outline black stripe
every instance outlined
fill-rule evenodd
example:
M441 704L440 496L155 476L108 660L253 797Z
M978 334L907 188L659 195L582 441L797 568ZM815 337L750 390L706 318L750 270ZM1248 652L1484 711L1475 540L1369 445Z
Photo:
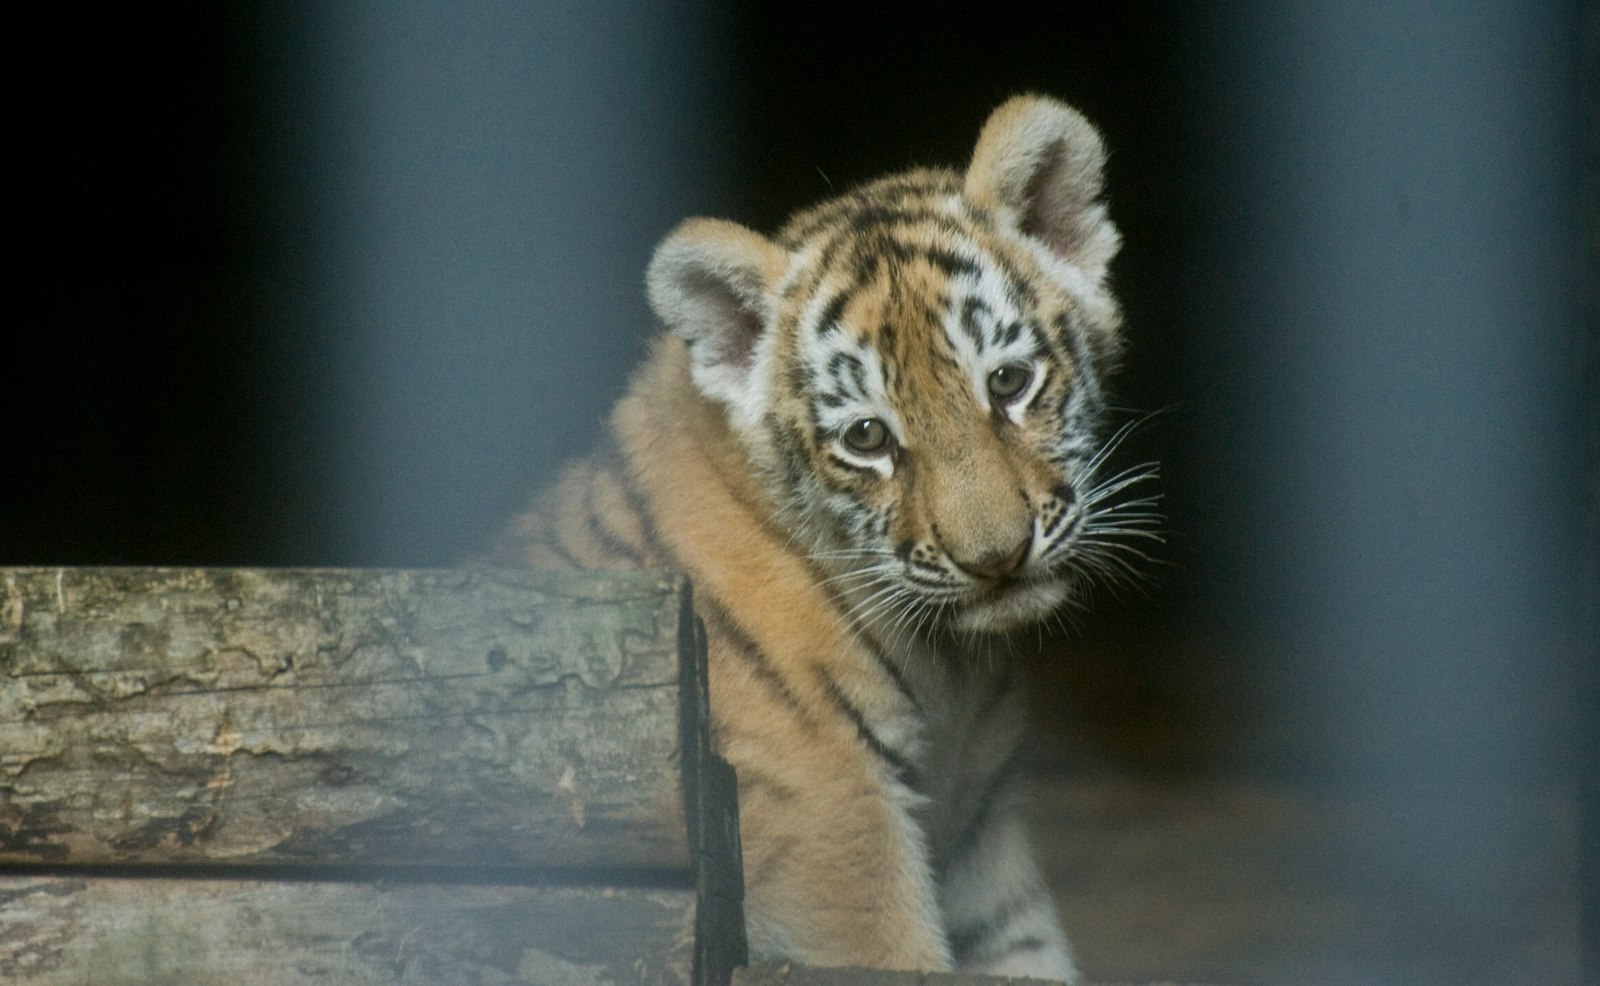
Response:
M938 247L926 247L923 255L950 276L964 275L975 276L979 270L978 264L969 258Z
M878 349L880 353L894 353L897 346L898 334L893 322L884 321L879 327L879 341ZM884 362L887 368L892 371L896 364L896 360L892 358Z
M775 871L794 858L799 839L788 836L776 836L767 840L761 847L760 862L756 863L757 854L749 850L745 851L744 862L746 887L765 884L773 876Z
M859 261L848 265L850 272L850 279L824 306L817 325L813 327L818 333L820 337L827 334L825 326L832 325L842 327L842 323L838 321L843 311L858 294L866 289L872 272ZM818 267L824 267L831 261L832 255L839 243L830 243L823 251L818 261Z
M1058 509L1050 523L1043 528L1041 535L1041 540L1047 543L1054 539L1070 515L1070 512L1064 504Z
M1075 330L1074 322L1069 313L1063 311L1053 320L1057 337L1066 348L1077 370L1081 374L1087 366L1089 358L1082 339Z
M858 631L855 637L884 671L896 688L908 702L920 718L924 712L923 707L911 688L903 673L880 647L864 633Z
M914 787L915 768L904 756L887 745L873 732L862 713L847 698L838 684L826 670L818 669L818 675L833 702L852 722L864 744L878 757L888 765L898 780L908 787Z
M837 351L829 358L826 369L832 383L837 386L845 386L846 392L859 399L864 399L866 394L865 366L859 358L849 352ZM847 385L854 383L854 391L850 392Z
M963 197L961 201L962 213L967 222L985 232L993 232L995 225L995 218L993 212L987 208L975 204Z
M586 526L591 537L614 555L619 555L635 565L643 565L644 560L633 547L624 542L619 534L607 528L597 509L595 498L590 498L586 504ZM597 469L596 478L600 474Z
M978 953L979 946L996 934L1002 932L1020 915L1029 910L1047 897L1048 891L1041 886L1031 889L1026 893L1010 899L977 924L949 930L949 938L952 955L958 965L971 961ZM1029 936L1015 940L1018 945L1036 940L1041 948L1046 943ZM1009 950L997 954L1010 954Z
M823 586L824 591L836 608L846 618L853 639L877 662L896 689L900 692L920 719L924 716L924 707L913 691L900 668L891 660L878 643L858 622L833 587Z
M982 300L976 297L969 297L963 302L961 314L961 327L978 349L982 350L984 346L983 335L977 320L979 314L989 314L990 309Z
M562 532L559 527L549 531L549 535L543 543L545 547L549 548L560 560L575 569L584 570L590 567L577 560L562 542Z
M878 229L886 230L895 227L913 226L924 223L939 224L941 220L947 221L948 217L933 208L910 206L892 202L881 205L871 205L860 209L845 217L851 229L859 233L864 233Z
M764 682L775 696L794 713L808 729L815 730L815 719L809 714L800 699L782 675L755 643L738 628L719 606L702 596L699 605L701 617L750 667L758 679Z
M808 213L804 213L780 233L781 239L797 244L840 222L855 224L863 213L895 211L902 212L907 204L930 199L956 190L956 184L941 175L925 173L911 176L896 176L878 181L816 207ZM930 211L930 215L943 219L949 218Z
M803 393L812 389L815 383L815 374L810 366L797 361L789 367L787 373L789 385L792 390Z
M1054 536L1071 515L1071 508L1077 498L1075 489L1069 484L1061 483L1052 488L1051 495L1058 505L1057 513L1054 520L1044 532L1044 537L1048 539Z
M978 799L975 809L958 836L953 841L936 864L936 871L942 875L968 854L977 846L984 828L988 825L996 805L1005 791L1014 780L1020 769L1023 750L1019 745L1007 757L990 777Z
M945 312L949 305L949 297L943 290L936 290L931 296L919 293L908 296L902 300L903 307L911 310L902 312L902 318L910 324L931 326L937 329L943 325Z
M962 943L968 946L963 950L958 950L952 942L952 954L958 965L978 960L988 964L1020 953L1041 951L1047 947L1047 943L1036 936L1029 935L1005 941L1001 946L984 948L980 951L977 947L981 942Z
M941 343L928 351L939 364L954 372L957 380L964 380L968 369L953 355L947 351L942 332L937 340Z
M1027 936L1008 941L1001 949L990 952L985 958L991 961L1010 956L1019 952L1030 951L1038 951L1046 948L1046 942L1036 936Z
M978 263L949 249L935 245L926 245L909 242L895 237L888 230L879 247L881 253L903 264L918 260L922 260L939 269L948 277L962 275L975 276L979 271Z
M820 336L825 336L840 329L839 320L846 305L853 294L860 289L858 284L852 284L832 297L823 308L815 327Z
M923 708L901 669L883 652L883 648L866 628L861 626L834 587L823 585L821 589L850 627L851 636L883 670L885 675L906 700L919 719L923 718Z
M895 241L890 235L896 226L913 226L926 223L941 229L959 229L948 217L928 207L904 208L895 203L864 205L853 210L841 212L830 218L829 222L816 224L805 232L801 239L806 239L831 225L837 227L824 242L818 258L818 268L829 266L839 251L849 249L852 268L867 269L889 258L904 259L894 245ZM883 233L883 237L873 237L873 233Z
M1081 327L1069 313L1063 312L1055 319L1055 327L1074 364L1075 375L1079 383L1079 388L1085 391L1088 398L1098 404L1098 385L1094 377L1095 367L1092 357L1088 350L1088 342Z
M846 240L838 235L827 240L822 247L814 264L814 268L817 273L814 282L813 289L820 286L826 275L833 267L836 254L845 246ZM861 272L856 270L852 286L845 290L852 291L859 287L861 280Z
M638 518L643 539L648 549L662 556L668 567L679 567L676 557L661 538L654 525L653 518L636 483L616 437L612 434L608 433L601 442L594 457L598 468L605 469L615 477L625 503L630 511Z
M1024 310L1036 308L1038 302L1038 294L1016 264L1013 257L1000 252L990 258L1003 275L1007 291L1013 304Z
M985 723L989 721L1000 704L1016 692L1021 683L1020 675L1014 666L1006 665L1002 674L995 679L995 687L974 716L974 722ZM1018 751L1014 751L1008 757L1006 762L1010 761Z
M787 429L774 413L768 411L763 420L771 444L780 452L785 485L792 494L800 490L810 470L810 461L803 435ZM820 423L815 420L815 407L812 411L813 417L812 425L814 434L821 432Z
M742 799L744 793L755 790L764 791L775 800L787 803L795 801L801 793L798 789L780 780L771 774L751 767L747 764L741 766L736 773Z
M1076 389L1069 384L1061 388L1059 398L1056 402L1055 411L1061 423L1061 432L1070 434L1075 430L1075 426L1069 421L1071 414L1071 405L1078 393Z

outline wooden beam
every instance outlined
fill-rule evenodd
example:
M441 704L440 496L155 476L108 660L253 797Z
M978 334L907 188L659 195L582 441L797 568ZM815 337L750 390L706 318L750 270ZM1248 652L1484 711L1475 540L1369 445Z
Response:
M693 890L637 887L492 886L425 883L378 885L268 880L186 880L0 876L0 982L47 986L79 986L86 983L157 986L181 983L275 986L497 983L501 984L634 983L643 986L690 986Z
M993 976L966 972L945 973L883 970L856 968L825 968L786 963L761 965L735 970L731 986L1043 986L1045 980ZM1173 982L1164 982L1154 986L1179 986ZM1093 986L1085 982L1082 986Z
M688 600L682 579L658 573L582 575L495 571L0 569L0 864L312 864L693 870L680 759L680 658ZM708 742L691 751L709 757Z

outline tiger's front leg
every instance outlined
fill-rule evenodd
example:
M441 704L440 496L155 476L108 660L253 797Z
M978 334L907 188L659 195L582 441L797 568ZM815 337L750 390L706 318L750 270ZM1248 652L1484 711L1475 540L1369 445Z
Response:
M1077 981L1077 972L1049 890L1041 872L1016 797L1002 790L954 849L943 873L940 896L954 961L958 969L995 975L1043 979L1071 983Z
M876 776L871 764L851 763L853 751L812 748L813 771L784 770L782 779L773 776L771 758L740 765L737 749L727 751L740 777L741 827L745 853L747 927L753 961L787 959L814 965L949 971L952 965L923 841L904 803L907 795L896 782Z

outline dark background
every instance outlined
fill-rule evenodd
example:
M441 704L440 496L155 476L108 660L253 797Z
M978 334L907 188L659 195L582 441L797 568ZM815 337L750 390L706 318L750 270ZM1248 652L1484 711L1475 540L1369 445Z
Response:
M603 283L614 322L584 312L560 283L516 316L472 325L470 301L392 333L388 353L361 349L362 317L328 298L339 277L362 278L338 225L361 222L352 190L376 167L355 143L383 138L334 115L358 113L342 60L357 61L356 22L313 10L232 5L193 12L112 12L39 25L23 58L24 178L15 185L24 250L16 282L22 304L6 414L22 436L5 484L0 564L445 565L456 563L516 511L562 459L586 448L651 330L640 278L651 245L684 216L711 213L771 231L793 210L883 172L919 164L962 165L989 110L1011 94L1036 90L1069 98L1104 129L1111 149L1110 191L1127 243L1116 270L1132 342L1118 400L1133 412L1161 411L1130 445L1129 456L1163 462L1173 544L1145 599L1108 600L1094 632L1108 659L1077 664L1069 692L1100 711L1112 752L1188 767L1213 754L1217 738L1195 742L1206 699L1193 659L1143 644L1144 627L1182 621L1187 541L1202 522L1184 431L1202 427L1184 365L1199 330L1190 315L1192 255L1213 184L1182 61L1206 42L1174 11L1144 4L1108 10L998 3L983 10L939 3L832 10L777 4L707 5L689 19L718 43L695 54L682 78L640 84L708 89L695 126L645 137L687 143L721 180L670 175L617 240ZM593 200L617 184L658 180L640 163L586 174L555 161L569 187ZM371 467L376 413L420 436L395 465ZM410 368L373 383L371 365L438 360L460 368L441 382ZM528 56L512 89L558 85L561 69ZM534 238L558 244L573 231L555 221L519 231L512 257ZM361 471L429 495L365 494ZM534 174L525 189L498 187L502 199L545 195ZM574 25L542 17L529 31L572 35ZM554 126L581 131L581 115L558 112ZM627 54L637 41L611 37L597 46ZM413 30L450 32L413 15Z
M12 187L19 319L6 394L30 440L5 486L10 505L0 559L57 564L447 564L492 530L498 512L461 504L428 540L373 548L327 530L311 505L317 488L338 485L339 452L319 445L331 428L317 416L346 414L326 394L282 392L338 350L336 318L307 318L308 271L340 216L306 212L332 169L338 181L360 181L359 162L311 159L338 82L319 79L307 63L340 54L327 18L239 5L191 11L40 14L16 63L19 171ZM1130 307L1135 364L1125 378L1126 403L1151 409L1181 398L1179 276L1204 203L1177 68L1182 22L1170 13L1137 5L1115 13L996 4L980 19L956 4L870 5L849 12L750 3L712 10L721 41L705 58L719 75L714 130L682 133L728 162L726 185L686 192L676 209L656 218L658 239L678 217L712 211L770 231L791 211L859 181L915 164L962 164L987 112L1010 94L1034 90L1067 96L1104 128L1115 151L1111 174L1119 221L1131 234L1118 274ZM618 367L593 367L597 384L571 417L592 418L617 391ZM546 325L530 310L524 330L562 349L574 327ZM642 296L640 265L619 264L612 278L636 305ZM582 327L638 340L652 330L645 316L636 324ZM542 368L522 367L534 388Z
M770 231L791 211L858 181L913 164L962 164L989 108L1020 90L1053 93L1079 106L1107 135L1111 207L1127 244L1114 268L1132 344L1119 402L1154 416L1127 454L1161 461L1170 541L1145 593L1105 598L1077 634L1048 642L1041 702L1048 759L1169 779L1248 776L1380 791L1438 787L1439 812L1396 829L1403 854L1516 853L1515 817L1479 806L1532 788L1594 791L1596 681L1595 4L1354 6L1259 12L1234 4L755 4L652 5L197 5L194 10L41 8L13 43L12 318L0 354L0 565L450 565L471 551L595 433L652 330L640 279L652 245L685 215L716 214ZM1495 892L1491 876L1470 870L1440 895ZM1585 828L1586 887L1594 887L1595 825Z

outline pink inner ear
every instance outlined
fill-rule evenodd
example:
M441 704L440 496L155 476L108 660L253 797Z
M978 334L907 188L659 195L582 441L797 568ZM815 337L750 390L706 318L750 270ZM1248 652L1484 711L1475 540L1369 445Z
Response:
M1065 174L1064 169L1068 161L1064 145L1059 141L1051 144L1038 168L1029 180L1024 191L1025 213L1020 220L1022 231L1045 242L1057 252L1071 259L1082 245L1085 237L1082 212L1091 204L1073 186L1076 176Z
M728 283L708 272L697 271L685 277L682 287L686 295L692 298L700 312L701 324L694 327L691 334L693 348L699 351L702 363L730 365L744 369L754 366L755 343L762 329L759 313L751 309L736 293Z

